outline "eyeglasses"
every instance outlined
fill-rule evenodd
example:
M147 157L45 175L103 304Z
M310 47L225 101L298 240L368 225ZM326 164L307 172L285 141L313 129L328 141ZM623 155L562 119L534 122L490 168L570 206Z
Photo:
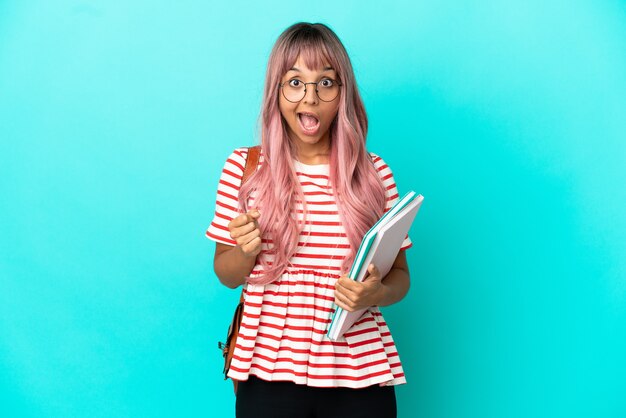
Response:
M317 82L310 82L306 83L296 78L294 78L280 84L279 87L282 91L283 96L290 102L296 103L301 101L306 96L306 85L311 84L315 85L315 90L319 99L325 102L333 101L338 95L341 86L341 82L329 78L325 78Z

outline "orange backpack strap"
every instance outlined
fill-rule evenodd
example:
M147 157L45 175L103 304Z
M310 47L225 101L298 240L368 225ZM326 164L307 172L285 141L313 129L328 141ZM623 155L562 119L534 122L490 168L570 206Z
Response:
M253 147L249 147L247 156L246 163L241 181L241 186L243 186L250 176L255 172L257 168L260 155L260 146L255 146Z
M248 153L246 158L246 162L243 173L240 187L244 185L250 176L256 171L258 164L260 156L260 146L254 146L248 148ZM242 289L242 293L240 298L240 302L244 302L244 294Z
M261 155L261 145L256 145L256 146L248 148L248 154L246 157L246 165L243 170L243 174L241 177L241 187L247 182L251 175L255 172L257 167L259 164L259 158ZM243 302L243 289L241 295L238 302Z
M221 343L217 344L222 351L225 361L223 373L226 380L227 378L227 374L230 368L237 338L243 314L244 300L244 291L242 288L239 304L238 304L230 326L229 326L227 338L225 344ZM246 163L241 181L242 186L248 179L256 170L258 165L260 154L260 146L249 147L246 159ZM233 381L235 394L237 393L238 381L232 378ZM245 283L243 287L245 288Z

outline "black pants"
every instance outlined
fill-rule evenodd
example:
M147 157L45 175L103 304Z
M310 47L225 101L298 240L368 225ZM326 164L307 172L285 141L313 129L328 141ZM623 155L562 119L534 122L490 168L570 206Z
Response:
M239 381L236 403L236 418L243 418L311 418L318 417L331 418L335 417L348 418L395 418L397 413L395 391L393 386L383 386L375 385L360 389L342 388L319 388L300 385L290 382L268 382L250 375L249 381Z

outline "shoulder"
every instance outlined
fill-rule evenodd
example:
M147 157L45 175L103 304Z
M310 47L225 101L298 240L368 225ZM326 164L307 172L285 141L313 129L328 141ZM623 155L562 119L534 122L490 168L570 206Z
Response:
M381 180L385 189L386 197L387 201L386 206L387 211L395 202L399 197L396 183L391 169L383 159L378 155L374 153L370 152L369 155L371 156L375 169Z
M248 147L239 147L234 150L227 158L224 166L224 170L227 170L239 176L244 172L245 167L248 154Z
M383 177L391 173L391 169L383 159L382 157L375 153L371 152L369 152L370 157L375 168L381 177Z

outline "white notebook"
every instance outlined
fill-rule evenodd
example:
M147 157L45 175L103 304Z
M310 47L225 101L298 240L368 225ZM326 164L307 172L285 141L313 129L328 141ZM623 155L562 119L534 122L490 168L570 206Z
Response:
M374 226L366 233L356 254L355 259L348 275L352 280L363 281L367 273L367 267L372 263L378 268L382 277L389 272L399 252L405 238L423 200L423 196L411 191L396 203L390 210L386 212ZM367 309L351 312L345 310L338 306L333 315L327 334L329 338L334 341L341 337L362 315Z

